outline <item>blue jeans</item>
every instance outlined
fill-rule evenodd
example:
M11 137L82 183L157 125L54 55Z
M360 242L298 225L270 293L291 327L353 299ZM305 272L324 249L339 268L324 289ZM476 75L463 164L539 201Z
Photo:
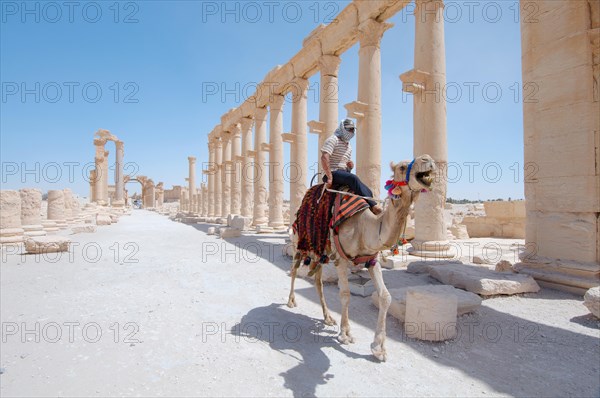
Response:
M332 172L333 179L332 188L334 189L338 189L343 186L348 186L351 192L363 196L369 197L373 197L373 194L369 187L364 184L357 176L347 171L343 170L337 170ZM367 200L368 204L372 207L377 203L371 200ZM325 181L326 179L326 175L323 179Z

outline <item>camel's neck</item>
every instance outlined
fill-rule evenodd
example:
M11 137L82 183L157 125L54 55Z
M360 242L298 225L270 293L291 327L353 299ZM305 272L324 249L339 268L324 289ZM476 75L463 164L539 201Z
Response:
M396 244L405 227L411 203L418 193L411 194L407 192L401 196L401 198L387 203L384 213L378 218L374 220L375 226L375 230L379 233L371 235L372 239L369 239L369 247L375 251L379 251L387 249Z

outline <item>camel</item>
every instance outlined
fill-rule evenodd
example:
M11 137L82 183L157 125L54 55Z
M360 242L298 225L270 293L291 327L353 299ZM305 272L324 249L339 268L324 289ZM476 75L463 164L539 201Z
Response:
M390 164L393 174L392 178L396 186L383 212L378 216L367 210L362 211L349 219L339 227L339 242L347 258L378 253L383 250L389 249L398 242L400 235L404 229L411 204L416 200L422 190L429 190L433 181L436 168L434 160L428 155L418 156L413 162L404 161L396 164ZM385 347L387 311L391 303L391 297L384 283L380 264L378 263L368 268L379 297L379 314L374 339L371 345L372 354L380 361L386 361L387 355ZM340 283L340 297L342 305L341 330L338 339L342 344L354 343L354 338L350 331L348 312L350 293L348 281L348 270L357 270L353 262L343 258L337 251L336 247L332 243L329 257L336 266ZM322 267L320 267L315 274L315 286L321 302L325 324L330 326L336 324L329 311L323 294ZM294 291L294 284L300 259L298 259L292 264L291 277L291 289L287 306L292 308L297 306Z

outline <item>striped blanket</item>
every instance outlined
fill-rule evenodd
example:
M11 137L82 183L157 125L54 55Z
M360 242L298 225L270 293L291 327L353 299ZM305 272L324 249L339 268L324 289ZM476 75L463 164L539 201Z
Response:
M331 224L332 227L337 234L340 225L348 219L356 214L361 211L370 207L366 200L362 198L349 195L343 195L339 194L335 202L336 206Z

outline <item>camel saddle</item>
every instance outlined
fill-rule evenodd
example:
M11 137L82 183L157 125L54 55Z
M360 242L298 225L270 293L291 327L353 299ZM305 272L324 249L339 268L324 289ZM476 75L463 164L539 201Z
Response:
M359 212L369 208L369 204L363 199L359 197L334 193L324 190L324 184L318 184L308 189L296 214L296 219L292 227L298 238L297 250L296 254L297 266L301 265L300 260L304 259L304 265L310 265L310 275L314 274L320 265L329 261L327 254L330 250L330 229L333 229L334 244L341 257L357 265L364 262L367 267L372 265L377 254L352 258L348 258L341 247L338 237L339 227L347 220Z

